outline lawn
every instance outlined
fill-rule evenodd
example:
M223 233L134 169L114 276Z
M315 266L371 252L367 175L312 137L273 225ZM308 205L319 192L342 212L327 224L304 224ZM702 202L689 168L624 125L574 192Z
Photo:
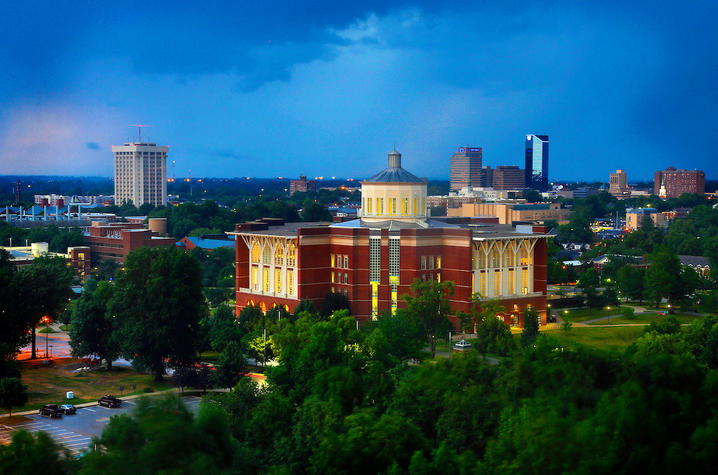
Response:
M559 329L546 331L542 333L555 337L561 344L569 347L578 344L598 348L609 351L621 351L635 341L645 332L645 326L613 327L598 327L584 326L582 327L573 327L568 332Z
M622 307L610 307L610 310L604 307L605 308L595 309L583 308L577 309L555 310L554 313L560 313L560 315L563 320L567 320L579 323L588 320L613 315L619 315Z
M634 317L629 319L622 316L587 324L590 325L608 325L631 324L648 324L659 321L668 317L667 315L661 315L652 312L648 313L636 314ZM684 314L676 313L678 314L669 315L674 317L682 324L686 324L698 319L704 318L704 317L688 314Z
M28 386L29 401L23 408L14 408L13 412L34 409L48 403L58 403L66 401L65 396L67 391L73 391L76 398L71 401L75 404L94 401L105 394L111 394L119 396L144 393L148 387L154 392L173 388L169 381L155 382L152 375L139 373L131 369L121 368L114 368L109 372L101 370L73 374L72 370L82 365L75 359L56 359L54 365L47 367L40 365L34 365L22 364L22 383Z

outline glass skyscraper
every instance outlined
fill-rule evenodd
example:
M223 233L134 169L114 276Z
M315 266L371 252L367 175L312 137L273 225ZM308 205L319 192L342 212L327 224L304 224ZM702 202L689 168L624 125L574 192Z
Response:
M531 189L542 190L548 189L548 172L549 150L549 139L548 135L543 135L527 134L525 145L525 176L526 186Z

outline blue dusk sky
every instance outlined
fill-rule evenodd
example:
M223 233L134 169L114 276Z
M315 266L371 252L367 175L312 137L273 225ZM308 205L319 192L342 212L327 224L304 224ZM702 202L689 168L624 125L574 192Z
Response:
M283 176L310 175L364 177L386 166L386 155L394 145L403 153L403 166L419 176L448 179L450 156L460 144L483 147L484 165L523 165L525 133L550 135L550 178L557 180L604 179L616 168L626 168L630 181L650 180L654 171L669 166L704 169L709 179L718 178L718 166L713 147L718 96L718 1L649 2L633 1L358 2L212 1L2 1L0 24L0 174L112 175L111 147L137 135L128 124L149 124L142 137L169 147L177 176Z

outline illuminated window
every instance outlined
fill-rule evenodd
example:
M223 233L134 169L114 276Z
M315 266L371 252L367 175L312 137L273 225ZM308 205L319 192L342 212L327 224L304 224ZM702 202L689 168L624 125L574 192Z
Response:
M260 248L256 243L252 248L251 258L252 262L259 262L260 260L260 252L261 254Z
M501 273L499 270L495 270L494 273L494 296L500 296L501 294Z
M402 198L402 214L403 216L407 216L408 214L408 198Z
M371 282L371 292L372 310L371 308L372 319L376 319L378 315L378 282Z
M335 283L335 274L332 270L331 275L331 282L334 283Z
M252 289L256 291L259 290L259 274L258 267L253 265L252 270Z
M437 256L436 259L436 267L437 269L441 269L441 256Z
M522 293L527 295L528 291L528 270L526 269L522 269Z
M263 285L264 292L270 292L270 272L268 268L263 268L263 277L264 287Z
M391 207L390 214L392 215L396 215L396 198L391 198Z
M275 251L275 265L280 266L284 265L284 250L282 246L278 246Z
M426 210L426 198L422 198L422 208L421 215L424 215Z
M520 263L523 267L529 265L529 255L527 247L528 245L528 241L524 241L521 246L521 254Z
M372 198L367 198L367 214L372 214Z
M274 290L277 294L282 292L282 273L281 269L276 268L278 269L275 269L274 278Z
M290 271L287 272L287 293L290 295L294 295L294 272L290 270Z
M294 243L291 243L288 248L287 253L287 265L290 266L296 266L296 247Z
M515 271L511 268L508 272L508 291L509 295L514 295L515 293Z
M331 262L330 267L335 267L335 255L333 254L331 254L330 259Z

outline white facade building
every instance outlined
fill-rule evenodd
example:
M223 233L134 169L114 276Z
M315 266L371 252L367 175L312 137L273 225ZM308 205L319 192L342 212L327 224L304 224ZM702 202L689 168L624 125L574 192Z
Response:
M121 205L125 202L131 202L138 207L146 203L156 206L166 205L167 201L166 162L168 151L168 146L158 146L153 143L126 143L121 146L112 146L114 157L115 172L114 176L115 204Z

